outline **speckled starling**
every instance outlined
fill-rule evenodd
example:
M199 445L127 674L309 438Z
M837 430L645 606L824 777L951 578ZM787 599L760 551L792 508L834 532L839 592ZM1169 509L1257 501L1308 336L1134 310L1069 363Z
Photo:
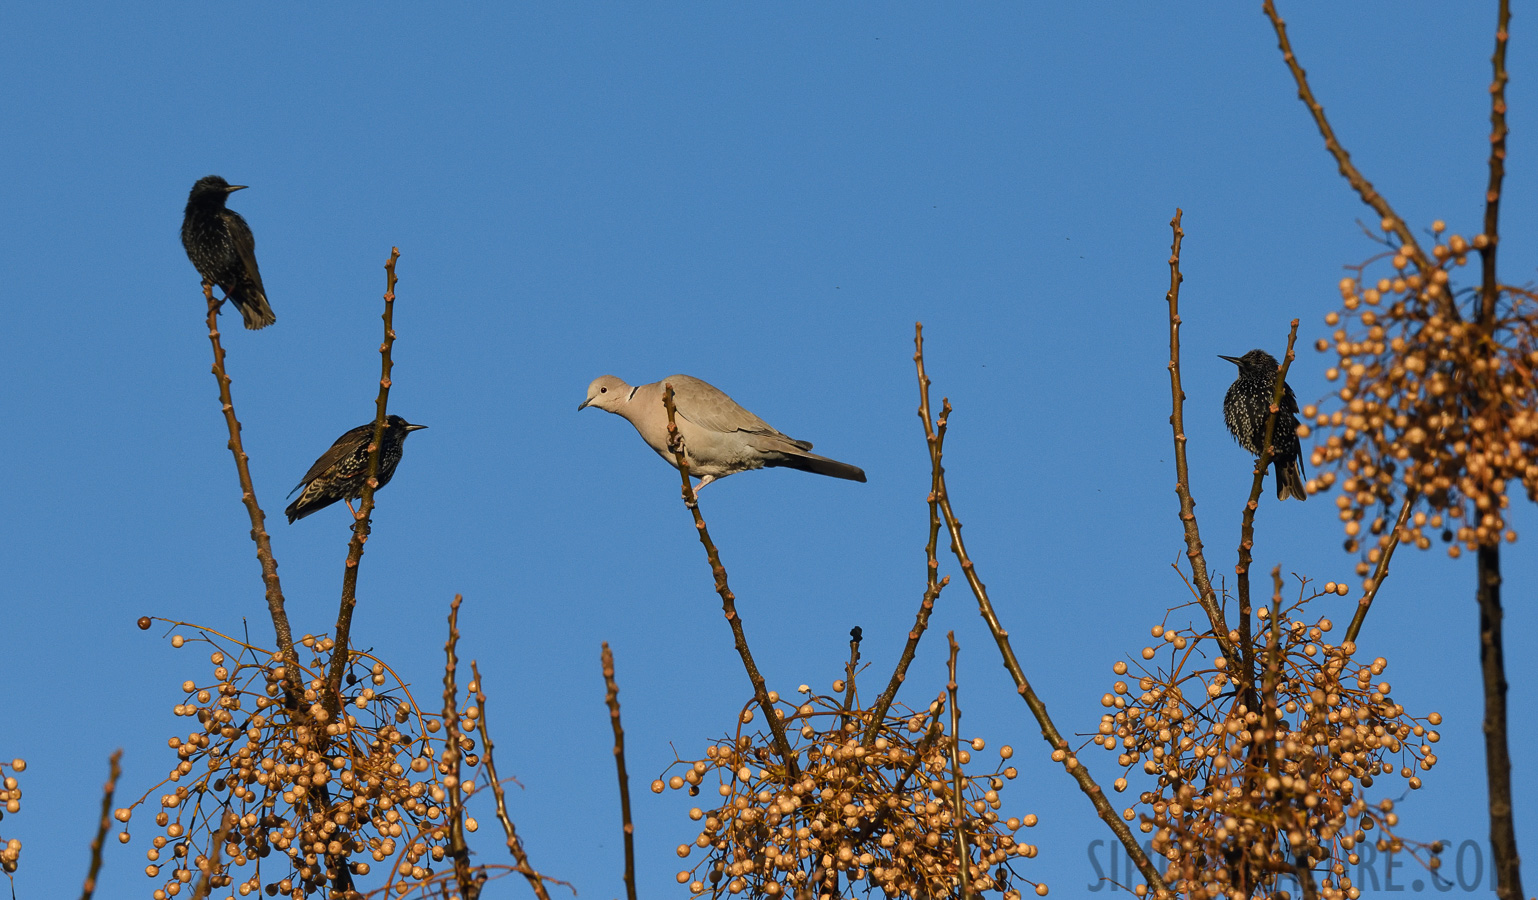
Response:
M1265 429L1279 368L1278 361L1263 349L1255 349L1240 357L1220 356L1238 366L1239 376L1229 388L1224 400L1224 416L1228 429L1242 447L1259 458L1263 450ZM1284 500L1290 497L1306 500L1300 460L1300 445L1296 431L1298 406L1292 388L1285 384L1273 432L1274 462L1278 498Z
M245 328L255 330L273 324L276 318L266 298L254 251L254 237L243 217L225 206L228 194L243 189L245 185L230 185L222 177L210 175L199 179L191 189L185 211L181 234L183 244L189 259L206 282L217 285L242 313Z
M315 462L295 489L301 495L285 509L290 524L344 498L352 510L351 501L361 497L366 478L370 443L375 425L371 422L347 431ZM403 453L403 443L409 433L428 426L411 424L400 416L390 415L387 420L380 452L377 476L379 488L383 488L391 479Z

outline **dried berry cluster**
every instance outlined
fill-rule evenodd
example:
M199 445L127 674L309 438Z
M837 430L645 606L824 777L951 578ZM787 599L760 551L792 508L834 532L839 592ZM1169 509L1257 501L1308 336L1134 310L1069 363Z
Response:
M302 644L313 656L310 666L293 672L280 656L206 629L196 628L197 638L174 634L171 644L202 643L211 646L212 682L182 684L187 696L172 712L198 722L193 732L168 741L180 760L165 780L115 816L122 823L159 788L175 785L160 796L146 874L160 883L154 900L173 897L211 868L211 885L246 896L264 889L269 896L354 895L352 876L369 874L369 862L353 860L360 855L390 864L388 891L397 897L435 879L432 864L445 858L447 792L473 793L473 783L457 784L440 758L444 753L441 717L424 712L386 664L357 652L340 695L330 695L324 675L335 644L329 639L306 636ZM464 765L476 766L473 739L460 736ZM460 712L461 722L472 725L480 712L472 705ZM235 869L252 868L238 881Z
M1446 235L1441 221L1432 224L1437 241L1429 274L1413 270L1410 250L1401 246L1358 267L1358 274L1339 283L1345 309L1325 316L1333 337L1317 341L1316 350L1336 353L1340 362L1325 373L1331 381L1344 380L1336 394L1340 407L1325 413L1310 404L1302 412L1326 437L1311 453L1314 468L1332 467L1310 482L1309 491L1327 490L1339 480L1338 504L1352 553L1361 546L1363 528L1378 539L1357 571L1364 576L1391 539L1399 499L1409 490L1427 499L1433 514L1418 513L1400 529L1399 540L1427 550L1437 532L1451 554L1517 537L1504 520L1507 481L1520 480L1531 497L1538 497L1538 332L1538 305L1529 291L1503 287L1487 317L1478 292L1456 292L1451 272L1467 263L1470 251L1486 246L1486 236ZM1374 280L1366 270L1386 256L1393 270ZM1304 423L1299 434L1306 436L1312 428Z
M18 758L8 763L0 762L0 775L4 776L0 783L0 802L4 809L0 813L0 821L5 815L19 813L21 807L20 800L22 793L14 773L24 772L26 768L25 760ZM17 870L22 845L19 840L0 837L0 870L9 876ZM4 774L8 767L13 774Z
M696 895L748 894L754 896L844 896L862 882L891 896L947 896L954 893L959 874L953 785L942 719L944 695L921 714L894 708L875 728L851 689L848 700L815 695L803 684L799 706L769 693L792 749L796 769L790 772L776 753L771 735L738 732L707 747L704 759L674 763L686 769L665 785L697 795L707 779L717 782L722 805L712 810L691 809L690 817L704 826L692 844L680 844L677 855L686 859L695 847L706 849L705 858L677 876ZM1047 886L1019 878L1013 869L1020 859L1035 857L1037 848L1012 836L1018 829L1035 825L1036 816L1000 820L998 792L1017 770L1004 764L1014 752L1004 745L995 771L962 778L963 833L972 891L994 891L1018 900L1022 883L1044 896ZM742 724L755 718L752 703L741 713ZM979 752L985 747L980 738L961 744ZM958 759L966 766L972 754L962 749ZM651 787L659 793L666 787L660 778ZM840 680L832 685L835 693L847 690Z
M1398 820L1391 800L1370 805L1362 792L1379 777L1396 773L1414 790L1422 784L1416 772L1434 766L1437 714L1414 720L1391 698L1389 682L1375 681L1388 665L1381 657L1365 665L1352 662L1353 644L1333 645L1323 639L1333 626L1327 618L1308 623L1304 615L1309 597L1287 608L1262 609L1252 644L1256 673L1246 678L1241 661L1204 657L1211 633L1154 627L1168 652L1168 664L1145 672L1134 686L1119 680L1101 702L1108 708L1092 741L1115 753L1129 772L1135 765L1157 781L1122 815L1153 835L1152 847L1170 861L1166 881L1175 892L1195 898L1276 897L1282 877L1310 878L1320 873L1319 895L1328 899L1356 896L1345 866L1359 862L1355 847L1372 840L1380 851L1406 846L1392 831ZM1149 646L1141 658L1152 661L1159 653ZM1126 676L1128 664L1118 661L1113 671ZM1125 776L1114 784L1118 792L1129 786ZM1337 593L1333 582L1322 593Z

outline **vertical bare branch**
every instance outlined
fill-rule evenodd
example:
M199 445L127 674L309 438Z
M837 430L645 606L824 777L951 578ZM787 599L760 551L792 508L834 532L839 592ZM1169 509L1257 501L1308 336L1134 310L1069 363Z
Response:
M203 282L203 290L207 305L207 325L214 358L212 371L218 384L220 401L229 433L228 446L234 458L244 503L252 525L251 536L256 545L270 617L273 624L279 648L292 670L298 670L298 665L275 558L272 552L270 538L265 528L265 514L258 503L241 437L241 425L235 413L218 323L218 314L221 302L214 299L210 282Z
M874 743L878 729L905 678L905 674L915 655L917 646L926 629L936 601L940 593L949 582L949 575L942 579L938 574L937 548L941 522L938 506L939 483L943 473L943 442L948 425L949 405L943 407L933 435L927 439L931 464L931 487L927 499L929 511L929 536L926 548L926 586L913 628L909 632L906 644L887 686L874 704L869 727L861 743L868 748ZM921 380L919 415L926 423L931 419L927 380Z
M94 893L103 859L103 851L107 834L111 827L113 808L112 804L117 782L121 774L120 762L122 755L122 749L113 752L109 759L109 777L103 788L102 812L97 832L91 844L91 857L80 900L90 900Z
M1009 640L1009 634L1002 626L961 537L961 524L954 514L942 472L938 480L938 504L951 539L951 548L978 603L979 609L997 644L1005 667L1015 682L1017 689L1040 726L1044 738L1055 752L1060 751L1065 768L1092 803L1100 817L1121 843L1156 896L1169 892L1159 873L1086 768L1071 752L1069 744L1053 723L1044 703L1034 691L1025 675ZM915 360L922 389L927 393L929 381L925 373L923 360L922 323L916 325ZM925 435L932 440L935 435L934 424L926 418L924 424Z
M387 415L387 400L392 383L393 309L397 279L395 266L400 254L399 249L393 247L386 265L387 289L384 295L383 340L380 347L381 367L374 432L369 448L367 473L356 515L344 570L344 580L335 633L335 645L328 677L327 708L334 716L339 708L339 691L350 657L349 647L351 623L356 603L356 585L363 548L371 532L371 514L374 508L374 493L378 486L377 474Z
M458 630L456 622L463 595L456 594L452 601L448 619L449 636L445 646L446 657L443 698L444 748L442 763L449 768L444 780L448 803L447 821L448 831L448 852L452 856L456 880L462 900L477 900L485 877L473 871L465 838L461 778L462 747L456 683Z
M477 685L476 702L480 710L478 724L483 751L483 765L493 792L497 816L506 836L506 846L517 863L516 870L525 877L539 900L551 900L544 883L545 878L532 867L507 810L505 793L497 774L493 753L493 745L487 724L486 696L480 687L482 683L477 664L472 661L472 676Z
M1505 88L1507 84L1506 57L1510 16L1510 0L1500 0L1492 65L1490 154L1488 163L1489 173L1483 231L1486 240L1481 247L1482 277L1480 323L1487 331L1494 325L1499 289L1496 270L1499 207L1504 175L1507 135Z
M1286 351L1277 375L1264 431L1262 453L1256 462L1251 490L1242 515L1241 533L1236 570L1239 601L1239 616L1238 631L1240 635L1247 703L1250 709L1256 708L1252 678L1255 664L1251 634L1251 605L1249 571L1252 561L1252 551L1254 540L1254 519L1266 472L1274 457L1274 433L1282 398L1285 392L1286 376L1295 357L1294 349L1299 320L1295 318L1291 322Z
M948 633L949 650L948 667L949 680L947 686L950 710L950 755L952 771L952 813L955 826L955 839L959 873L959 896L964 900L970 896L969 852L966 841L965 826L968 819L964 808L963 785L960 760L958 685L956 673L959 646L954 636L954 630Z
M1183 426L1183 405L1185 397L1181 382L1179 333L1181 322L1178 305L1179 291L1183 278L1180 268L1180 256L1184 233L1181 226L1183 211L1178 207L1170 223L1173 235L1169 263L1171 274L1169 289L1166 294L1170 331L1170 360L1168 364L1171 379L1172 399L1172 414L1170 418L1174 437L1174 451L1177 476L1176 490L1180 503L1180 517L1184 531L1188 557L1199 603L1211 622L1213 634L1225 656L1230 659L1237 659L1229 634L1229 630L1210 580L1194 508L1196 504L1189 489L1189 475L1186 452L1187 437Z
M735 596L728 586L728 576L716 547L710 537L706 523L699 509L694 489L690 481L690 472L683 438L676 425L676 409L672 384L665 384L663 399L668 421L669 445L682 479L682 496L693 517L702 544L705 548L714 578L715 588L722 601L724 614L733 632L736 647L755 691L755 698L766 719L774 740L776 749L790 774L800 773L797 758L786 737L783 723L769 698L766 684L753 659L735 603Z
M636 900L634 834L624 748L624 734L621 723L621 712L618 697L619 690L615 676L615 670L612 651L605 641L602 645L601 661L606 690L605 697L615 741L613 752L616 764L620 799L625 860L624 880L628 900Z
M1497 896L1503 900L1522 900L1519 857L1514 826L1510 758L1508 738L1507 679L1505 675L1499 544L1478 547L1478 580L1477 599L1480 611L1480 653L1484 709L1483 730L1485 738L1486 760L1493 867L1497 876Z

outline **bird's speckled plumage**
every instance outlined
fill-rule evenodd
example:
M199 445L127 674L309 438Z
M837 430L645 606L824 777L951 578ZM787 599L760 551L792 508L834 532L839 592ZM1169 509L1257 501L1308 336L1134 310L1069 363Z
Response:
M243 217L225 206L228 194L245 186L231 186L222 177L210 175L198 180L191 189L185 210L181 236L188 257L204 280L218 286L242 314L245 328L255 330L273 324L276 318L267 300L254 252L254 237Z
M1278 361L1263 349L1255 349L1239 357L1220 357L1237 365L1240 373L1226 393L1224 404L1224 416L1227 427L1240 445L1258 458L1263 453L1264 433L1279 367ZM1300 443L1296 433L1298 405L1292 388L1285 384L1273 433L1273 459L1279 500L1291 497L1306 501L1300 458Z
M370 443L375 425L371 422L352 429L344 434L314 463L296 488L301 495L285 509L290 524L343 499L360 499L366 478ZM377 476L379 490L389 483L402 456L404 440L410 432L428 427L410 424L400 416L390 415L387 420L381 447Z

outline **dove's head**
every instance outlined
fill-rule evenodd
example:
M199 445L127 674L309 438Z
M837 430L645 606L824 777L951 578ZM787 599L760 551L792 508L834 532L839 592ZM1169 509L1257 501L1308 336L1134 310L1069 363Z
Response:
M593 406L615 414L631 394L631 386L622 380L612 375L605 375L596 379L589 385L585 401L579 405L578 410Z

